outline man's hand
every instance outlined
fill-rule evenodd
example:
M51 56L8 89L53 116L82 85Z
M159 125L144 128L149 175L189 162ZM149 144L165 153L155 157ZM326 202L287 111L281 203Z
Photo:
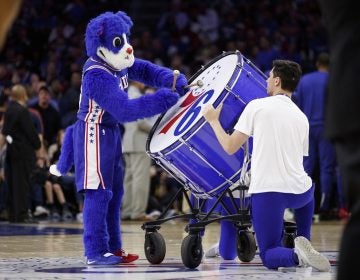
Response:
M203 115L206 120L210 123L218 120L220 115L220 113L222 109L223 103L222 103L216 108L214 108L213 105L210 104L204 107L203 111Z

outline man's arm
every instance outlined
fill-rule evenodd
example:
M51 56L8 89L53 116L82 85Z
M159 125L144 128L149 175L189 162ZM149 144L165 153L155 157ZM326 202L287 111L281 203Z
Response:
M239 131L235 130L231 135L227 134L220 124L219 117L222 106L222 103L215 110L212 105L206 106L203 113L206 120L207 120L214 131L217 138L219 142L223 148L227 153L231 155L238 151L244 143L248 140L249 136Z

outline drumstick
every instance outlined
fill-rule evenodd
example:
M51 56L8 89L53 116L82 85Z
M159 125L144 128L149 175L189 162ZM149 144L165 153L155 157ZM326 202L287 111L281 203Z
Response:
M204 84L202 80L197 80L196 82L188 85L183 88L189 88L195 86L197 86L201 88Z
M174 77L173 78L172 91L175 91L176 81L178 77L180 74L181 73L177 70L174 70L173 73Z

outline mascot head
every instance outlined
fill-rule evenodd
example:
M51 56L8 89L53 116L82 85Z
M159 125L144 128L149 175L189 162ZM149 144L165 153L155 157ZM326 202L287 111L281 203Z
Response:
M134 62L134 52L132 47L129 42L130 30L133 24L131 19L123 12L111 13L113 12L106 12L91 20L88 24L86 29L85 40L87 55L101 60L117 70L121 70L132 66Z

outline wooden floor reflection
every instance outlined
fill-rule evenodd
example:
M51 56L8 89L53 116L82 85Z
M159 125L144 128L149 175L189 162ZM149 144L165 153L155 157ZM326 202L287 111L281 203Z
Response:
M125 279L182 279L186 278L197 279L207 278L214 279L257 279L333 279L336 272L336 263L338 246L344 222L322 222L312 225L312 243L316 249L328 255L332 264L332 273L321 273L305 269L278 271L268 270L262 266L258 256L250 263L246 264L242 263L238 260L230 261L224 261L219 258L203 259L202 264L195 270L185 269L182 263L180 250L182 241L187 235L184 229L187 223L180 221L171 221L162 225L160 231L166 242L166 255L162 264L157 266L149 264L145 257L144 250L144 232L141 228L141 222L122 222L123 241L125 250L140 254L140 260L130 265L126 265L102 267L86 267L83 257L82 236L82 224L76 223L57 223L43 222L37 225L19 225L4 223L0 223L0 279L32 279L111 279L121 277ZM219 234L219 224L212 224L207 227L202 242L204 251L217 241Z

